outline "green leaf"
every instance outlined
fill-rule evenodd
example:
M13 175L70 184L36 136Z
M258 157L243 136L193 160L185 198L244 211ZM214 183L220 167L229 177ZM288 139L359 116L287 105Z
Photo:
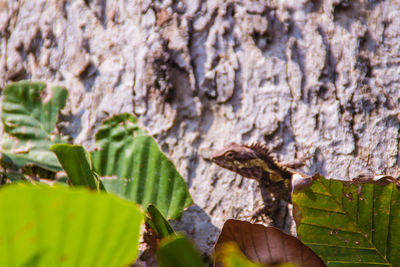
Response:
M336 180L329 180L322 177L316 180L304 191L293 194L294 214L297 225L297 232L301 237L302 241L314 250L328 265L343 266L365 266L369 265L378 266L400 266L400 194L395 184L386 182L386 185L382 186L382 180L371 181L367 183L357 180L347 182Z
M188 191L187 185L172 163L161 151L156 141L143 130L138 127L136 118L129 114L125 113L104 121L96 135L96 145L101 149L92 153L92 159L93 165L96 171L100 176L105 177L102 181L107 191L112 192L120 196L141 204L146 207L150 204L154 204L165 217L174 219L180 217L184 208L192 204L192 200Z
M92 164L90 160L90 156L88 152L81 146L77 145L61 144L57 144L50 147L51 150L56 154L59 161L66 172L70 181L72 185L79 186L86 186L92 189L104 189L103 185L93 170Z
M262 267L263 265L255 263L247 259L246 257L238 247L236 243L230 242L232 243L225 243L220 249L216 255L216 261L222 263L224 267Z
M150 204L147 208L147 212L148 212L151 218L147 222L157 233L159 237L160 238L164 238L171 235L175 234L175 232L172 227L169 223L163 216L157 208L152 204Z
M10 172L0 172L0 175L3 175L3 178L7 178L10 182L14 182L25 181L27 180L25 176L22 174L18 172L8 171Z
M239 248L236 243L230 242L232 243L226 243L224 244L216 255L217 261L222 263L224 267L266 267L270 266L279 267L295 267L298 266L290 263L284 263L271 265L259 264L253 262L247 259L246 257ZM312 265L307 265L310 266Z
M143 220L143 215L136 205L112 195L103 193L94 193L83 188L70 189L62 185L51 187L44 185L35 186L21 183L7 186L0 189L0 266L108 266L122 266L133 262L138 254L139 233Z
M194 267L204 267L206 266L203 261L201 255L189 240L183 236L179 235L173 235L161 241L157 254L158 265L161 267L185 267L189 266Z
M4 127L5 134L3 136L1 148L2 153L7 155L14 163L17 167L22 167L29 163L33 164L52 171L60 171L61 167L58 162L55 156L48 148L53 144L63 142L62 138L55 133L57 117L59 112L64 106L66 102L67 94L66 89L59 87L47 88L45 83L24 81L9 84L3 89L4 98L2 105L2 114L1 116Z

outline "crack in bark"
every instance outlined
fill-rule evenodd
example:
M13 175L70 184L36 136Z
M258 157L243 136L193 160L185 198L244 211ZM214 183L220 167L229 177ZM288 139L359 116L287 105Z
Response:
M334 96L336 100L339 104L339 111L340 115L344 115L344 108L338 95L338 89L336 85L337 67L337 63L334 56L332 52L331 46L328 34L324 32L324 31L320 25L317 29L322 38L323 44L325 45L326 51L326 56L325 60L326 62L326 68L328 68L328 81L332 83L333 88Z
M356 117L355 110L355 105L353 100L355 92L354 90L350 98L351 108L352 112L349 112L351 116L351 119L349 123L350 125L350 129L353 137L354 147L353 153L352 153L354 157L357 157L359 153L359 148L358 143L360 138L359 137L355 130L355 115Z
M296 139L295 134L293 131L294 127L293 125L292 116L294 100L294 90L290 82L288 66L290 60L291 62L292 53L292 49L295 49L295 41L291 41L294 39L290 40L289 39L289 43L286 49L287 50L285 54L286 58L285 69L286 74L285 77L286 82L289 88L290 96L291 96L289 108L288 112L289 124L290 128L292 129L294 142L296 144ZM298 149L296 145L294 147L295 149L295 158L297 155Z

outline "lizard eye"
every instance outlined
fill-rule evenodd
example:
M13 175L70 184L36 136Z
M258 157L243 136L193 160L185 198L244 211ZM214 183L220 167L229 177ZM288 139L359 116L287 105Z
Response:
M234 156L234 152L230 151L226 153L226 157L231 158L235 157Z

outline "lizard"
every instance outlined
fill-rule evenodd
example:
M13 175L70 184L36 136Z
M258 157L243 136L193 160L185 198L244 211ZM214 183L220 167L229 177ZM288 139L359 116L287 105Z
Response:
M278 209L279 200L283 200L288 203L291 203L292 191L292 181L294 177L307 177L307 176L294 170L296 168L302 167L307 157L285 163L279 163L271 154L270 149L266 146L258 143L250 145L245 145L234 143L228 143L222 150L218 151L211 157L211 161L224 168L234 172L244 177L257 180L259 183L265 206L254 214L253 219L256 219L264 213L271 218L275 226L281 225L285 225L285 222L277 222L278 218L276 213ZM287 203L285 209L287 210Z

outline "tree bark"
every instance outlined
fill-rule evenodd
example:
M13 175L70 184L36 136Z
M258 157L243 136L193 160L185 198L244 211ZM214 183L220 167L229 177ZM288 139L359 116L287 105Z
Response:
M94 146L93 136L101 121L111 115L123 112L133 112L157 139L162 149L173 161L188 183L195 205L185 212L181 221L174 223L176 229L185 231L202 251L209 252L224 221L230 218L246 218L263 203L256 182L235 175L212 164L209 160L211 154L229 142L247 143L262 142L270 146L281 161L301 157L307 150L312 157L303 169L307 174L318 172L329 178L349 179L363 172L382 173L396 175L399 159L400 47L400 2L395 0L380 1L368 0L236 1L232 0L140 1L105 0L67 1L26 1L0 0L0 86L20 79L33 79L64 86L69 90L68 104L63 113L62 130L90 149Z

